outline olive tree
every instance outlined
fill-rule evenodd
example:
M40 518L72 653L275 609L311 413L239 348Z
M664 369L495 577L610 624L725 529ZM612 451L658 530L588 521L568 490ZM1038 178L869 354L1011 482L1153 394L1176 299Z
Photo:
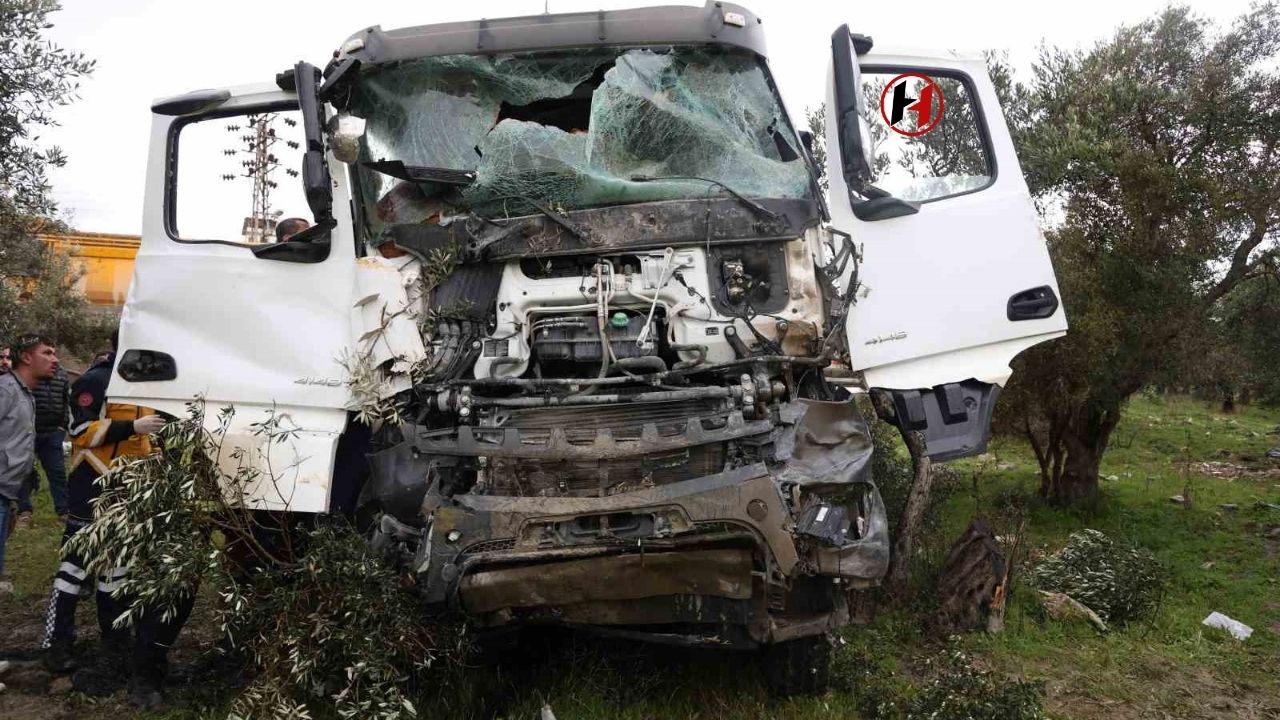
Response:
M1278 252L1276 234L1280 218L1280 74L1273 63L1280 44L1280 18L1273 3L1256 6L1223 31L1181 7L1171 7L1143 23L1119 28L1111 38L1085 51L1044 50L1027 86L1004 82L1005 94L1019 97L1010 116L1026 179L1053 223L1047 234L1071 327L1067 338L1035 347L1015 362L1014 382L1001 400L1003 422L1024 431L1041 463L1041 494L1059 503L1087 502L1096 496L1100 464L1127 399L1149 382L1172 360L1178 340L1210 320L1223 299L1237 287L1267 271Z

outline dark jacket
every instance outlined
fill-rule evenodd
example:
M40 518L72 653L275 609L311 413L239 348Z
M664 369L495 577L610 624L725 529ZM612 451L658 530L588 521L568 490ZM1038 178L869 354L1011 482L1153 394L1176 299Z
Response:
M35 429L37 433L45 433L68 428L69 417L70 384L66 371L59 368L54 378L40 382L33 391L35 402L36 414Z
M151 452L149 437L134 434L133 420L153 414L153 410L132 405L106 402L108 386L114 359L114 353L103 361L94 365L77 380L73 387L73 418L70 433L73 443L71 469L72 474L83 464L92 469L95 476L106 472L116 458L124 456L140 456Z

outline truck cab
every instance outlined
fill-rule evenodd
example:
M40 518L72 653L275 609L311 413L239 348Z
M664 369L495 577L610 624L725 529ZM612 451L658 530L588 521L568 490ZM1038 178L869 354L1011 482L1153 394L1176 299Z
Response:
M739 648L795 648L849 622L848 590L875 587L886 572L890 549L884 506L870 471L874 447L856 396L867 392L884 419L923 436L929 456L941 461L984 451L993 408L1015 354L1066 331L1053 271L992 83L982 59L885 53L845 25L820 40L830 47L824 168L782 104L770 71L761 18L728 2L700 7L664 7L361 30L342 42L323 71L304 62L262 85L189 93L155 103L141 250L124 316L111 399L177 413L195 397L237 408L227 438L253 455L264 441L251 424L285 416L291 430L272 478L244 496L249 507L312 513L330 512L344 467L337 447L357 423L372 435L362 504L379 513L372 533L403 562L429 607L489 629L548 622L655 641ZM284 242L261 241L267 219L297 215L312 226ZM241 220L250 193L228 189L243 174L255 183L253 213ZM218 186L220 154L243 167ZM225 147L229 136L256 154L247 161Z

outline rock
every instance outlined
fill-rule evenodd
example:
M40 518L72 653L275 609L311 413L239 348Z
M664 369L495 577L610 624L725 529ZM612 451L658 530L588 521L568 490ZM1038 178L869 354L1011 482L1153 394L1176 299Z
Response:
M0 661L0 675L7 673L10 668L10 662L6 660L4 661Z
M1215 611L1213 612L1202 621L1202 624L1207 626L1226 630L1235 638L1242 641L1248 639L1254 631L1248 626L1220 613Z
M1119 475L1110 475L1104 476L1104 479L1112 482L1119 481Z
M1275 459L1280 459L1280 446L1276 446L1267 450L1266 454L1268 458Z
M1039 591L1041 602L1050 617L1059 620L1082 618L1087 620L1102 632L1107 632L1107 625L1095 612L1064 593L1057 592Z
M1181 495L1174 495L1169 498L1169 501L1176 504L1185 504L1185 498Z
M1208 570L1215 566L1215 561L1207 561L1201 565L1201 570Z
M53 680L48 689L48 693L52 695L57 695L66 694L72 691L73 687L72 681L69 676L59 676Z

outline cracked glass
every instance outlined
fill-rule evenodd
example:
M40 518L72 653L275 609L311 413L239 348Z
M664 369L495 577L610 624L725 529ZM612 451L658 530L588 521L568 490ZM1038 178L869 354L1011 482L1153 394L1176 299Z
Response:
M703 48L616 49L501 56L447 56L424 58L375 69L361 77L351 112L368 120L361 153L363 161L400 160L406 165L472 171L476 181L465 187L403 181L360 167L362 198L372 231L391 224L428 222L434 216L471 211L491 217L529 213L531 201L564 210L651 201L724 195L718 181L749 197L811 198L809 170L760 61L749 53Z

